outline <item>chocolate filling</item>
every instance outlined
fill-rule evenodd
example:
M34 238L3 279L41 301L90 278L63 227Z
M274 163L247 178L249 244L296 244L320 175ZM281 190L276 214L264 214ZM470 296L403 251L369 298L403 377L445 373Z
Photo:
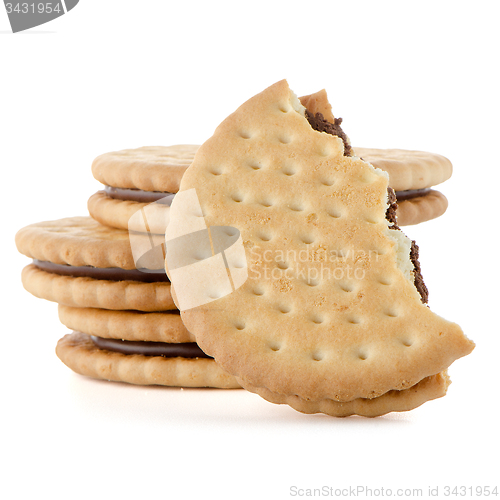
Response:
M136 341L128 341L117 339L107 339L94 336L90 336L95 345L99 348L128 355L137 354L148 356L178 357L189 358L203 358L214 359L204 353L196 343L168 343L158 342Z
M424 304L428 304L428 298L429 294L421 273L421 269L420 264L418 259L419 253L419 247L413 239L412 241L410 253L410 258L414 266L414 282L417 289L421 296L421 299Z
M42 261L34 259L33 264L38 268L47 272L65 276L90 278L94 279L116 281L135 281L148 283L159 282L170 282L164 269L159 270L139 269L126 270L119 268L100 268L89 266L75 266L55 264L47 261Z
M321 113L317 113L314 115L306 109L305 115L309 123L314 130L327 133L338 137L343 140L344 146L344 156L352 156L352 150L348 140L347 136L341 128L342 118L335 118L333 123L327 121Z
M390 187L387 188L388 196L388 207L386 211L386 218L391 224L390 229L400 229L397 225L397 209L398 207L397 202L397 198L394 189Z
M424 196L430 193L431 189L429 188L425 188L423 189L408 190L400 191L396 191L395 194L398 202L399 201L404 201L406 200Z
M165 192L146 191L135 189L118 188L110 186L105 186L104 193L111 198L126 201L131 201L145 203L159 202L160 204L170 206L173 200L174 194Z
M425 305L428 301L428 290L423 280L420 264L418 258L419 252L419 248L415 241L412 239L410 254L410 259L413 265L414 284L421 297L421 300ZM388 187L388 207L386 213L386 218L391 224L388 229L400 230L399 226L397 226L397 204L396 193L392 188Z

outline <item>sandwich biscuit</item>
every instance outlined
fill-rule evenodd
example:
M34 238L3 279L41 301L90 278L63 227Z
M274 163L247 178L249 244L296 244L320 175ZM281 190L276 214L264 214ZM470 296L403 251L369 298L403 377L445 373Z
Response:
M160 311L176 309L171 296L170 283L163 268L159 267L163 257L162 237L155 242L147 235L134 235L136 246L145 250L143 255L137 259L138 269L133 255L128 232L104 226L89 217L72 217L63 219L32 224L20 230L16 236L16 242L19 252L33 259L33 263L25 267L22 273L23 284L27 291L38 297L68 306L117 310Z
M159 345L153 342L133 342L131 347L126 341L117 341L111 342L107 339L101 339L79 332L72 332L57 342L56 353L63 363L78 374L94 378L140 385L158 385L176 387L206 387L230 389L240 387L234 378L222 370L213 359L207 356L193 342L187 349L185 344L178 344L184 347L184 352L177 347L173 352L171 344ZM134 344L145 344L146 346L138 346Z
M177 192L182 175L193 159L198 146L190 145L175 145L171 146L151 146L106 153L96 158L92 165L92 172L95 178L105 185L104 189L92 195L88 201L88 209L91 216L102 224L121 229L163 234L168 223L169 208L173 195ZM143 218L138 215L147 207L146 228Z

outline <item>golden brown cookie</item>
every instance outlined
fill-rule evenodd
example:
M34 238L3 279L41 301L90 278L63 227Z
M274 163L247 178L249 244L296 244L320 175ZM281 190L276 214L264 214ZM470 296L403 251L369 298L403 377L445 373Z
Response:
M456 325L434 314L424 303L425 294L413 243L385 217L389 215L388 174L357 157L343 155L349 141L312 128L302 105L283 80L246 102L219 126L212 137L198 150L195 160L184 175L179 193L172 203L167 234L167 266L179 305L189 290L183 275L198 276L196 288L193 280L192 293L205 294L205 304L181 311L183 321L202 349L246 387L259 388L287 397L296 396L307 401L349 402L359 398L373 399L394 390L405 390L445 370L455 360L470 353L475 346ZM193 247L183 243L191 232L200 230L202 221L208 229L230 227L240 233L245 250L248 279L228 292L219 287L223 273L211 276L218 253L200 257ZM226 256L225 265L228 276L232 276L236 263ZM327 403L317 407L328 412Z
M178 311L149 313L134 311L117 311L102 309L74 307L59 305L59 319L69 329L104 338L122 339L132 341L147 341L177 343L194 342L194 336L188 332L182 322Z
M63 363L77 373L99 379L142 385L157 385L181 387L204 387L223 388L227 389L240 387L234 378L222 370L213 359L195 358L191 359L178 357L172 358L167 358L160 356L150 356L123 354L97 348L88 335L74 332L63 337L57 344L56 353Z

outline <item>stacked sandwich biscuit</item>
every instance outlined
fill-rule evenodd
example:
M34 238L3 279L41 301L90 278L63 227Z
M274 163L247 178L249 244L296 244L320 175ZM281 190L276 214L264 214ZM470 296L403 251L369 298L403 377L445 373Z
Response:
M281 82L254 99L226 121L204 146L186 145L135 148L104 154L93 160L92 173L105 187L88 199L89 215L33 224L20 230L15 238L19 251L34 260L22 272L23 285L32 295L59 303L59 320L72 331L57 343L56 354L74 372L96 378L146 385L229 388L245 387L272 402L286 403L305 413L322 412L338 416L354 414L370 416L410 409L444 394L450 381L445 371L450 362L473 349L455 330L448 357L429 368L407 374L403 364L411 358L397 359L400 380L377 365L371 372L373 337L390 336L380 324L369 321L377 296L384 292L371 282L387 285L395 276L372 272L370 259L396 251L395 261L408 260L402 267L417 292L404 290L426 310L427 292L420 273L417 247L398 236L387 242L375 231L388 226L396 236L400 225L417 224L441 216L448 206L445 196L430 188L451 177L451 163L441 155L416 151L353 148L330 109L325 90L287 102L288 85ZM409 348L419 336L404 331L405 305L396 305L397 289L380 303L381 314L398 326L399 343ZM270 251L286 255L289 249L308 252L307 265L281 257L271 265L271 280L261 279ZM323 282L310 274L335 251L334 278ZM335 277L335 269L350 267L368 273L372 282ZM236 264L217 234L242 244L243 254ZM206 262L223 262L222 276L201 273ZM352 369L341 352L352 350L357 360L371 360ZM296 113L315 134L309 137L302 124L282 122L277 129L277 118L297 119ZM203 242L189 236L205 219L207 231ZM186 206L184 192L194 188L201 199ZM342 165L341 145L346 157L359 158L366 168L357 164ZM367 191L365 184L381 186L385 182L385 195ZM165 273L165 232L170 242L167 264L169 276ZM229 280L229 293L217 288L218 279ZM207 304L193 302L208 292ZM380 206L387 210L386 219L380 221ZM374 234L359 225L359 218L372 229ZM249 272L242 270L244 260L251 264ZM433 344L424 355L435 356ZM433 318L426 318L420 325L431 325ZM235 267L243 281L234 280ZM419 314L414 303L407 310ZM361 184L348 177L362 176ZM353 200L363 209L353 210ZM218 233L214 226L230 229Z

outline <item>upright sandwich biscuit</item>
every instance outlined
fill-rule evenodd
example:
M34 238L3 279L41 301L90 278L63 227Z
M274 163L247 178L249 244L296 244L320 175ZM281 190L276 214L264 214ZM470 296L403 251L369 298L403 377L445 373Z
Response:
M389 186L395 191L398 208L397 213L398 225L403 226L416 224L439 217L446 211L448 204L446 197L440 192L432 188L450 178L452 174L452 163L442 155L427 152L396 149L382 149L354 147L353 154L361 158L374 166L387 172L389 176ZM310 115L315 116L319 113L329 122L335 122L330 103L328 101L326 91L324 90L299 98Z
M95 193L88 201L89 214L96 220L111 227L122 229L163 234L168 223L169 208L173 193L177 192L182 175L193 159L198 146L190 145L176 145L172 146L152 146L107 153L96 158L92 165L92 172L95 178L105 185L104 190ZM147 208L146 224L140 214Z
M445 371L453 361L471 352L474 346L457 325L434 314L426 305L426 289L421 278L417 247L395 225L393 191L388 189L388 175L353 154L339 123L311 118L283 80L246 102L223 122L201 148L182 179L179 194L172 203L167 236L167 271L172 278L176 304L189 303L189 288L179 277L195 275L195 270L214 272L214 277L200 275L204 290L191 290L204 300L192 308L180 307L183 321L204 351L214 357L225 370L237 377L242 386L274 402L284 402L304 412L323 412L335 415L358 414L372 416L392 411L407 410L444 393L448 383ZM213 265L217 256L198 255L198 251L185 245L188 221L192 231L202 231L202 220L209 234L217 227L232 227L240 234L245 253L248 279L242 284L233 280L243 263L229 254L222 259L233 290L228 294L219 287L225 274Z

